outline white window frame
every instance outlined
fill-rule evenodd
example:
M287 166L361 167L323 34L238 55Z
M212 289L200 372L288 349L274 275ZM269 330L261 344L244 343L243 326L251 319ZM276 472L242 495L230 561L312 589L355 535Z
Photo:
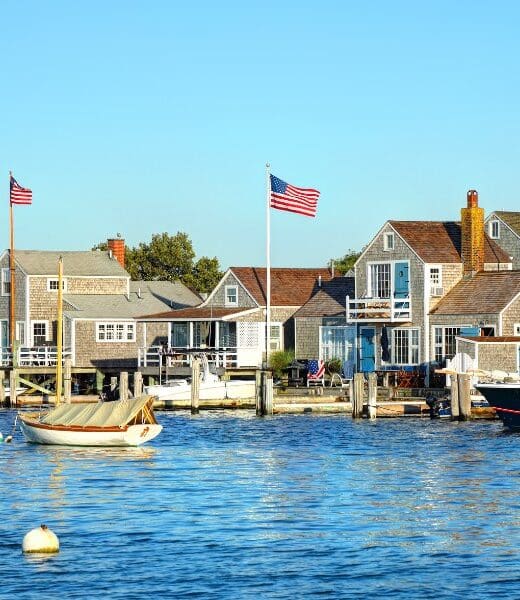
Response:
M50 292L57 292L58 290L58 284L59 280L56 276L51 278L47 278L47 291ZM62 282L62 291L65 292L67 291L67 279L63 277Z
M96 342L101 343L132 343L136 341L136 323L132 321L100 321L96 323Z
M25 346L26 344L26 325L25 321L16 321L15 330L15 339L21 344L19 345Z
M395 249L395 239L394 232L385 232L383 238L383 247L384 251L391 251Z
M420 365L420 329L416 327L410 327L408 328L392 328L391 333L391 363L399 366L412 365ZM406 355L406 360L398 360L399 346L399 339L402 335L402 339L406 338L407 350Z
M356 351L356 327L351 325L343 325L339 326L319 326L319 359L323 360L338 359L342 362L349 361L355 361Z
M459 325L434 325L432 333L433 349L433 361L440 365L447 360L453 358L455 352L452 354L448 354L446 344L448 330L453 338L453 350L456 350L456 343L455 338L459 335L462 328L472 326L468 324L463 324Z
M50 329L48 320L32 320L31 323L31 344L32 346L36 346L36 345L34 341L35 337L35 325L44 325L45 329L45 338L44 342L45 342L49 341Z
M10 343L9 338L9 321L6 319L0 319L0 347L9 347Z
M393 270L392 268L393 262L378 261L374 262L367 263L367 271L368 269L367 278L368 287L369 292L369 296L375 298L391 298L394 283L393 282ZM373 271L375 267L378 267L378 270L383 266L388 269L387 275L388 275L387 281L388 283L388 295L380 295L377 293L381 290L375 288L374 286L378 287L377 282L373 282Z
M283 324L279 322L270 322L269 352L279 351L283 349L284 340L283 335ZM266 328L266 324L264 324L264 333Z
M516 336L520 336L520 323L514 323L513 328L513 335Z
M225 288L225 306L238 306L238 285L226 285ZM230 295L229 292L230 292L232 291L234 292L235 300L231 300L229 299Z
M489 221L488 228L488 233L490 238L493 239L500 239L500 221L497 219L493 219Z
M10 294L10 282L11 284L10 269L8 268L2 268L1 271L1 296L9 296Z
M430 296L438 296L442 295L443 284L442 281L442 265L429 265L429 282ZM437 270L438 272L434 278L434 271Z

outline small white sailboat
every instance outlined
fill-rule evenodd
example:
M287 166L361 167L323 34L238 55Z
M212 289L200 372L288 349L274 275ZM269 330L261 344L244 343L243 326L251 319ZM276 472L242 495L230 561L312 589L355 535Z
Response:
M199 393L199 400L247 399L255 397L255 380L239 380L223 381L215 374L210 372L208 360L206 354L200 355L201 367ZM160 384L147 386L144 388L146 393L157 398L160 401L189 401L191 398L191 383L185 379L171 379Z
M153 410L153 397L146 395L138 398L111 402L85 403L61 403L62 371L62 259L60 258L58 272L57 366L56 373L56 405L53 410L43 413L18 412L21 429L27 441L33 443L52 445L81 446L138 446L155 438L162 431L162 426L157 423Z

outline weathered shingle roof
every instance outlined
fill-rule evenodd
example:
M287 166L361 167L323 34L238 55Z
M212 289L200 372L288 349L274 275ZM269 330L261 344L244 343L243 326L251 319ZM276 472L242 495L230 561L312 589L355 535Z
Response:
M508 211L494 211L494 214L510 227L516 234L520 236L520 212Z
M323 283L331 279L331 272L326 268L271 268L271 306L301 306L319 289L318 282L320 275ZM251 294L257 303L261 306L266 306L266 268L250 267L231 267L230 269L237 278Z
M241 313L249 309L239 308L218 308L206 306L201 307L193 307L153 314L141 314L140 319L165 320L195 320L199 319L204 320L220 320L228 316Z
M59 257L63 257L63 276L87 276L130 277L115 258L110 258L109 253L104 251L50 251L28 250L15 250L15 260L28 275L57 276Z
M410 221L390 221L391 225L397 232L425 263L461 263L461 226L459 222ZM510 263L511 259L508 254L486 235L485 238L484 263Z
M500 313L520 292L520 271L503 271L499 272L481 272L469 279L463 279L432 309L431 314L440 315L449 315L460 314L460 315L485 313Z
M162 301L166 304L170 305L172 309L178 309L190 306L196 306L202 301L201 297L181 282L179 281L172 282L168 281L130 281L130 291L137 294L151 294L157 299Z
M340 316L345 315L347 295L354 296L355 279L352 277L337 277L324 283L317 293L301 308L294 314L294 318L303 317Z

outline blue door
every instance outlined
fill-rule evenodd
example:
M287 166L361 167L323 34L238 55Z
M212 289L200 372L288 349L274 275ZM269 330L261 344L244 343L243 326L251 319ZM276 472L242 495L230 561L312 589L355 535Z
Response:
M375 369L375 328L363 328L361 331L361 351L360 370L363 372L373 372Z
M409 266L407 262L400 262L394 264L394 293L396 298L404 298L408 297L409 293Z

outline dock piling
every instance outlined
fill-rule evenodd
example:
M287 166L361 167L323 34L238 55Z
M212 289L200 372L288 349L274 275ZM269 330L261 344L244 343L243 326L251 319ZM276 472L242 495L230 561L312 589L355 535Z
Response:
M199 413L199 406L200 384L200 359L197 357L193 357L191 371L191 413L195 414Z
M72 362L70 358L64 359L64 374L63 387L64 385L63 397L64 403L71 404L71 376Z
M134 397L136 398L140 397L143 393L143 379L142 374L139 370L134 373Z
M471 389L471 376L465 373L457 374L457 381L459 404L459 420L463 421L470 420L471 416L471 397L470 393Z
M377 396L377 376L375 372L368 373L368 416L371 420L376 419L376 414L377 410L376 406Z
M457 375L455 374L450 375L451 403L450 401L451 407L451 420L458 420L460 415L459 406L459 392Z
M5 395L4 379L5 375L5 371L1 370L0 371L0 406L4 406L6 396Z
M121 400L128 400L128 372L123 371L120 373L119 384L119 396Z
M17 394L18 374L18 370L14 367L10 372L10 396L9 407L15 407L17 403Z
M363 407L364 385L365 378L363 373L354 373L354 384L353 388L354 392L352 402L352 418L354 419L361 418L363 414Z

